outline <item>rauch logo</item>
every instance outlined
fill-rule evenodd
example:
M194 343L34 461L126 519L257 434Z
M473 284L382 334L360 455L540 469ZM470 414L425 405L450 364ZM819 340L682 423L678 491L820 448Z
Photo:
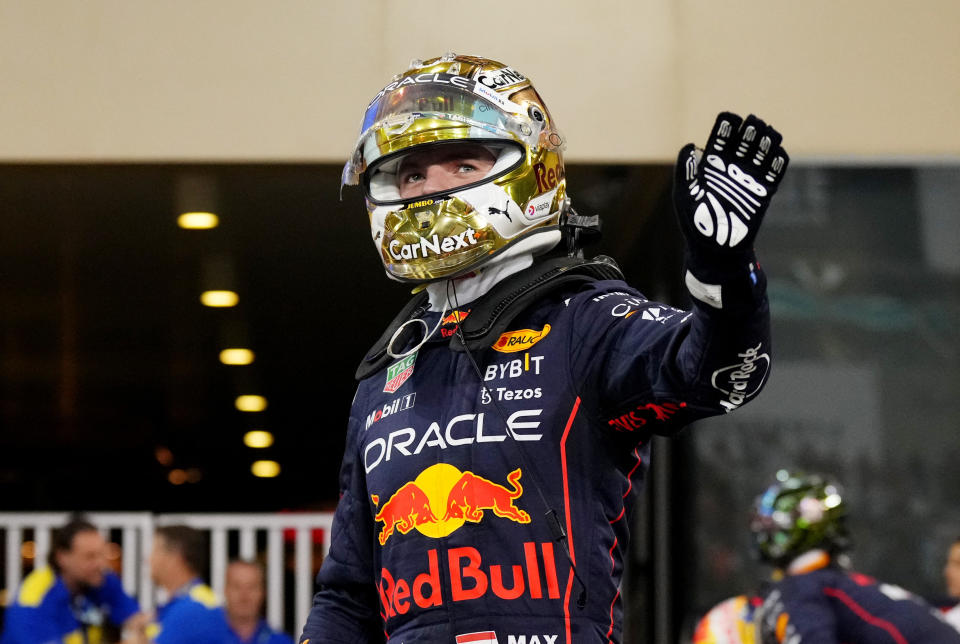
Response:
M549 334L551 327L549 324L545 324L543 328L539 331L531 329L524 329L506 332L502 334L492 347L495 351L506 353L510 353L522 351L531 347Z

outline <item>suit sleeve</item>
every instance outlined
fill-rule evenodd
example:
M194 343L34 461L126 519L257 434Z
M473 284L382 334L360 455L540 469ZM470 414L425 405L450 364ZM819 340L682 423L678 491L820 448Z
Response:
M823 594L819 592L799 591L793 587L780 587L772 591L765 599L760 615L761 643L766 644L784 644L791 641L814 642L818 644L839 644L836 615Z
M384 641L378 601L373 558L373 521L370 514L362 461L359 454L359 431L361 424L352 411L348 427L347 443L340 473L340 497L332 525L331 545L317 578L319 589L315 596L312 608L299 641L304 643L308 638L311 644L338 643L351 644Z
M575 326L581 348L572 368L598 384L597 405L614 430L633 431L643 425L646 432L669 433L699 418L733 411L757 395L765 383L770 369L770 321L765 278L755 261L747 261L710 274L711 284L688 285L694 298L692 311L684 311L649 300L622 283L598 283L607 293L590 293L580 301ZM699 288L717 299L695 296Z

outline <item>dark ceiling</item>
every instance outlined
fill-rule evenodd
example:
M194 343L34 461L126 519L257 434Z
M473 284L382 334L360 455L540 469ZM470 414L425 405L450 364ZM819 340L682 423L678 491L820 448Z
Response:
M408 296L405 288L385 279L368 236L366 218L359 192L348 189L338 202L340 168L330 165L0 165L0 481L0 510L264 511L332 508L356 363ZM569 167L567 181L583 214L604 213L605 238L590 254L601 252L617 256L631 281L651 296L679 298L679 237L665 200L670 170L662 166L580 166ZM181 230L176 223L184 177L202 177L216 188L220 227L206 231ZM227 310L203 307L197 297L217 266L240 294L240 305ZM252 366L225 366L218 361L219 350L240 339L257 353ZM252 427L271 430L277 442L265 451L243 446L242 435ZM236 411L234 397L245 393L265 395L270 406L262 413ZM283 469L276 479L256 479L249 471L253 459L274 458ZM194 481L174 486L167 478L172 468L188 470ZM173 461L159 462L157 449L170 451Z

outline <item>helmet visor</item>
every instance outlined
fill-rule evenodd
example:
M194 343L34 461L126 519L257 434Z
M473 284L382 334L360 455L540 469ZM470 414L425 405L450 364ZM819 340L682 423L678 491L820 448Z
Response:
M518 142L504 140L474 139L469 140L453 139L413 146L381 158L369 167L364 176L364 186L367 198L377 205L390 205L440 197L492 181L510 172L523 161L523 148Z
M356 150L344 170L344 184L357 184L360 176L369 166L383 156L414 145L453 139L508 139L535 146L542 126L528 117L521 106L508 100L486 86L465 77L440 73L429 73L405 78L397 83L388 85L371 103L366 110Z

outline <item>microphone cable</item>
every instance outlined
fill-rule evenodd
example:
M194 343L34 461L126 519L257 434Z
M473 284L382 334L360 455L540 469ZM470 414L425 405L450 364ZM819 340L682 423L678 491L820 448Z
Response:
M581 591L576 602L579 609L584 609L587 601L587 586L579 574L569 550L567 536L557 513L546 498L536 472L529 464L526 454L509 424L507 417L499 402L488 389L479 366L468 347L463 335L462 326L458 321L455 332L463 348L484 392L490 399L497 414L504 423L507 434L517 445L520 458L523 468L530 473L534 488L546 510L545 515L554 540L559 543L570 566L574 577L581 587ZM460 307L457 297L456 290L453 280L448 280L445 308L448 304L453 304L454 310L459 311ZM453 297L452 302L450 297L451 289Z

